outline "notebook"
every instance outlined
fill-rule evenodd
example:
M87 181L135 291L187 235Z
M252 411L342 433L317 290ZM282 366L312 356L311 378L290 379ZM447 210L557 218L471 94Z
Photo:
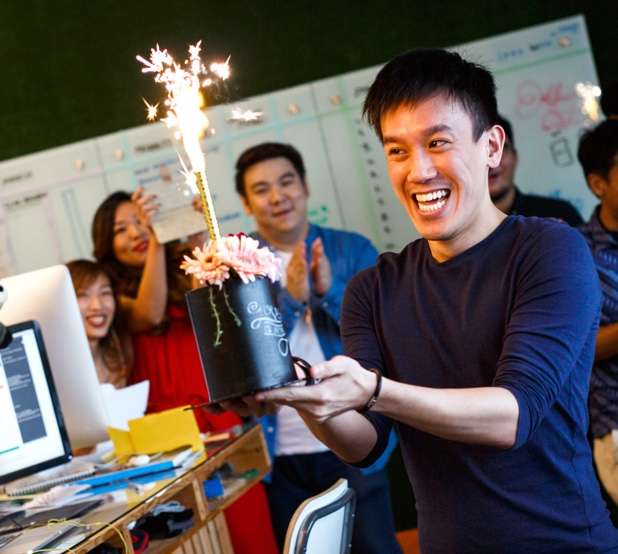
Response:
M75 481L95 474L95 465L90 462L75 459L69 462L11 482L5 485L4 492L10 496L16 496L32 494L45 491L57 485Z

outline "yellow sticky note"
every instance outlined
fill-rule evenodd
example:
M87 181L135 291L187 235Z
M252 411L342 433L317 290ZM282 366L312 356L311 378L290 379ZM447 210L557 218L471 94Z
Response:
M132 440L130 432L108 426L107 430L114 446L115 456L121 459L131 456L136 453Z
M200 432L192 410L187 410L183 406L128 421L129 432L135 452L146 454L169 451L184 447L191 446L194 451L203 450L204 446L200 436Z

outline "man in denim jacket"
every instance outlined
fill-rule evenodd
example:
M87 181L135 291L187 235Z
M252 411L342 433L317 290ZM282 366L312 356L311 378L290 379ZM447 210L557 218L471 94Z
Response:
M594 458L600 480L613 501L614 518L618 515L618 460L615 443L618 431L618 323L618 120L606 120L595 128L586 132L581 138L578 150L578 157L591 192L599 199L599 203L588 222L580 228L591 250L598 273L603 297L599 330L596 341L595 360L591 375L589 407L590 415L590 430L594 440L593 448Z
M355 233L325 228L310 224L307 217L307 199L309 194L302 157L292 146L278 143L265 143L250 148L240 155L236 165L236 187L247 213L255 218L259 240L268 245L282 258L284 271L278 299L286 330L289 334L292 353L314 364L343 352L339 331L340 306L347 283L358 271L375 264L378 252L367 239ZM325 490L341 477L346 478L357 495L356 515L352 543L353 552L379 553L400 552L395 536L385 465L395 441L391 436L391 448L370 468L360 470L346 465L312 435L296 411L283 406L275 415L265 416L262 421L273 460L273 471L267 489L277 539L282 547L290 519L298 505L307 498Z

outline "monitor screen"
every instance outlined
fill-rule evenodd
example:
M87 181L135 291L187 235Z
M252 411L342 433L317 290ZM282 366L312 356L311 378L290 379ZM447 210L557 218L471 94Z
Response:
M0 421L2 425L0 436L0 484L65 462L70 458L70 448L40 329L36 322L30 321L8 327L13 337L9 345L0 350Z
M91 446L108 438L106 430L108 419L94 364L72 282L66 266L53 266L35 271L3 278L0 282L8 298L0 310L0 321L6 325L32 320L37 321L41 327L55 384L72 448Z

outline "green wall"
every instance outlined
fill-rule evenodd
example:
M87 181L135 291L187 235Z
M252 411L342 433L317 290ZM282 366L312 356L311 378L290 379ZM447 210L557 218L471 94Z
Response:
M505 3L500 1L384 2L305 2L301 0L240 2L221 2L188 0L139 2L102 0L1 0L0 5L0 53L1 57L0 118L0 161L9 158L138 125L145 123L141 97L156 98L161 95L150 78L141 74L134 54L145 54L157 42L180 57L188 43L203 39L208 55L224 56L231 53L235 75L228 89L229 97L233 100L377 64L410 47L452 45L583 12L586 17L601 82L618 79L615 39L617 34L618 2L553 0Z

